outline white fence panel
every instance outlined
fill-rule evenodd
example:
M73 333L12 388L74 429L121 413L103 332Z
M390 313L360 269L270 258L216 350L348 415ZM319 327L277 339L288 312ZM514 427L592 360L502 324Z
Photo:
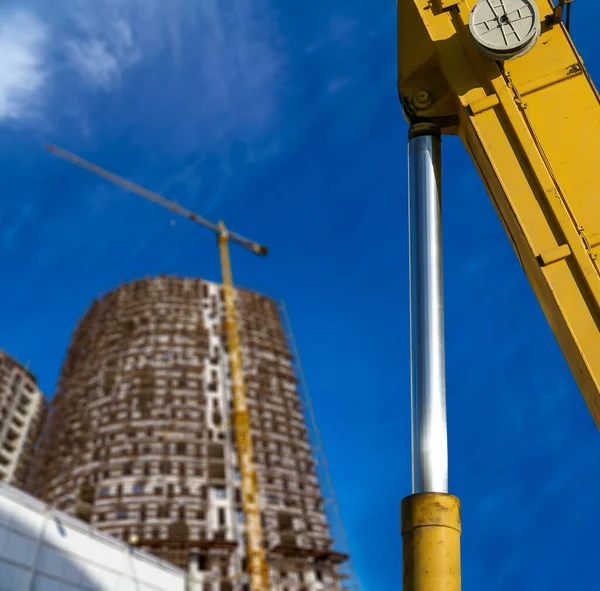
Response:
M32 497L4 483L0 483L0 591L186 591L186 573L144 552L133 549L126 544L99 532L92 527L58 511L52 510Z

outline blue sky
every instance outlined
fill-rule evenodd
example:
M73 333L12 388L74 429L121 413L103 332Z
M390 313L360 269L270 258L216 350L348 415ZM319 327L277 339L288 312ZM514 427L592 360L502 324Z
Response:
M0 252L0 347L25 362L29 361L46 393L51 394L74 325L96 296L132 279L165 272L219 279L218 258L214 236L161 210L43 152L44 142L56 143L122 175L170 197L212 219L224 219L232 229L271 247L266 260L232 248L235 282L286 301L312 397L358 578L366 591L400 588L399 501L410 492L410 450L406 185L406 131L395 89L395 3L249 0L101 0L91 3L56 0L51 3L7 0L0 9L0 177L2 181ZM462 499L463 511L462 557L464 590L593 588L597 583L597 490L600 484L600 438L471 162L456 139L444 139L444 218L447 370L451 491ZM579 1L573 7L573 35L592 75L600 79L600 58L594 55L594 30L584 25L600 8Z

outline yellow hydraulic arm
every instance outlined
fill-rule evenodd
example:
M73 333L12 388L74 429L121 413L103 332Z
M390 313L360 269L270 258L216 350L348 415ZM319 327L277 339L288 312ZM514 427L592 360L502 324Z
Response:
M408 591L460 590L460 504L448 491L445 458L445 395L443 376L443 330L416 321L440 318L439 279L440 212L439 139L442 134L458 134L472 158L579 387L596 425L600 427L600 200L597 195L600 154L600 98L569 35L571 0L560 0L556 6L551 0L397 0L398 24L398 85L400 100L409 125L411 246L415 261L426 261L428 273L413 269L417 287L411 295L417 335L428 337L417 353L411 397L413 401L413 465L441 479L441 485L413 479L413 494L402 501L401 516L403 543L403 590Z
M426 122L438 125L442 133L459 134L475 164L596 423L600 428L600 266L600 200L598 196L598 168L600 161L600 99L561 19L563 1L557 7L549 0L398 0L398 87L406 115L412 124ZM504 18L504 7L517 10L506 18L527 17L531 8L539 25L539 36L525 53L510 60L493 59L493 52L501 56L501 48L483 52L469 25L485 3L499 20ZM494 23L480 25L491 28Z
M203 218L167 199L56 146L48 144L45 148L54 155L79 166L129 191L161 205L174 213L181 215L212 230L217 234L220 257L224 300L226 332L228 343L234 412L233 421L235 429L241 480L242 500L246 523L247 553L251 591L269 591L269 574L261 518L258 481L254 462L249 413L244 379L242 355L239 333L237 311L228 244L232 241L261 256L267 255L267 248L228 230L222 222L215 224Z

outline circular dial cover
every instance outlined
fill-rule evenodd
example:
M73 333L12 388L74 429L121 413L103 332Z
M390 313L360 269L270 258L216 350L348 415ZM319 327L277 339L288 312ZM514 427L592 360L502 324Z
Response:
M469 19L469 29L478 47L482 53L493 59L504 60L519 57L531 49L539 37L541 30L541 24L537 7L534 0L479 0L471 11Z

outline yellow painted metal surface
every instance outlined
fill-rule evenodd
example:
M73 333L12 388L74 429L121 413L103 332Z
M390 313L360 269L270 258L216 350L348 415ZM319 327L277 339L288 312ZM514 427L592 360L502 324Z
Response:
M403 578L402 587L403 591L461 591L460 559L460 544L461 524L459 499L451 495L439 493L418 493L403 499L401 505L401 527L403 542Z
M233 416L240 468L242 500L245 519L248 565L250 580L251 591L269 591L269 574L266 556L261 518L258 483L253 454L250 416L247 402L239 328L228 245L228 233L223 223L219 222L218 244L220 253L225 314L226 331L228 343L232 389L233 409Z
M550 22L555 8L550 0L536 0L542 22L542 33L534 48L524 56L501 64L483 56L477 50L468 28L469 13L476 1L464 0L446 7L432 0L398 0L398 83L401 100L408 118L437 122L445 133L458 134L473 160L595 421L600 428L600 268L597 257L600 252L600 200L597 196L600 165L600 102L598 94L563 24Z

